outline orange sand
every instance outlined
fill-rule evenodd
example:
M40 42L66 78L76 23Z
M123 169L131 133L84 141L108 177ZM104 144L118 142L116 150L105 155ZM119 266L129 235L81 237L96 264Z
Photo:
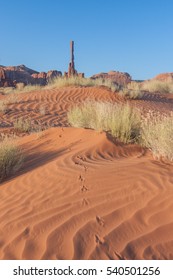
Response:
M98 100L120 102L120 98L104 88L79 88L72 87L63 89L23 94L19 104L8 105L13 110L0 118L7 126L18 116L32 116L41 123L58 125L62 127L50 128L41 135L35 134L19 138L18 143L26 155L24 167L11 178L0 185L0 259L173 259L173 164L154 160L150 152L136 145L124 145L112 142L106 134L87 129L81 129L66 127L67 123L66 112L69 107L88 98ZM49 114L40 117L39 112L40 103L47 106ZM149 104L149 100L133 101L136 105ZM150 101L150 107L155 109L158 105L156 101Z

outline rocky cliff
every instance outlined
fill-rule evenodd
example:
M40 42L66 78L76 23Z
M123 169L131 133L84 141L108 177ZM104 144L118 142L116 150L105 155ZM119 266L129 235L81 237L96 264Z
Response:
M33 84L45 85L52 79L58 76L62 76L62 74L60 71L54 70L48 71L47 73L45 72L40 72L40 73L36 71L26 67L25 65L21 65L17 66L0 66L0 86L3 87L14 86L18 83L24 83L25 85L30 84L35 85Z

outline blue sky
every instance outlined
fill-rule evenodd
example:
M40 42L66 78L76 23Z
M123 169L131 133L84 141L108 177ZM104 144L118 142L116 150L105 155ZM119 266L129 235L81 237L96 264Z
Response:
M86 76L90 76L96 73L105 72L112 70L127 72L131 75L133 79L146 79L154 77L156 74L166 72L173 72L173 0L54 0L0 0L0 24L1 28L0 53L0 65L15 65L24 64L33 69L40 71L46 71L54 69L60 70L63 72L67 70L70 57L69 50L69 44L70 40L75 40L75 61L76 69L80 72L84 72Z

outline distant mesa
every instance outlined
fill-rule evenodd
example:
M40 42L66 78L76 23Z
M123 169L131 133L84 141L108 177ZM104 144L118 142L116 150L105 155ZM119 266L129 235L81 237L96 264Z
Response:
M153 78L153 80L157 80L165 82L173 82L173 73L171 72L169 73L163 73L159 74Z
M24 83L25 85L29 84L33 85L37 84L42 85L46 85L50 79L60 76L62 76L62 74L60 71L54 70L48 71L47 73L45 72L40 72L33 70L29 68L24 65L20 65L18 66L0 66L0 85L1 87L5 87L16 86L17 83Z
M110 71L107 73L99 73L92 76L91 78L94 79L100 78L105 79L109 79L115 83L121 86L123 86L131 82L132 80L131 76L129 76L131 75L125 72L114 71Z

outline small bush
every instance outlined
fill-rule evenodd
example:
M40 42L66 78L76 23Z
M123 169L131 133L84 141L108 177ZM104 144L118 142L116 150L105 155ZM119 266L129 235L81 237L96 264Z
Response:
M141 124L141 144L150 149L156 158L164 157L172 161L173 159L173 115L167 116L163 116L159 115L153 116L152 112L151 112L146 116L148 117L144 118Z
M14 122L14 127L17 131L22 132L31 132L32 130L32 123L30 119L23 119L22 117L18 119Z
M173 93L173 83L171 82L167 82L156 80L148 80L150 81L145 81L142 86L143 90L145 90L151 92L168 93Z
M23 156L20 149L11 141L6 139L4 141L0 142L0 182L1 182L10 175L15 173L21 166L23 162L24 157Z
M19 132L27 133L34 132L38 132L42 130L41 125L41 124L35 122L35 121L28 118L29 119L25 119L22 117L18 119L16 119L16 120L13 125L14 125L14 129L18 131Z
M0 113L5 114L7 111L7 106L5 102L3 101L5 100L1 100L0 103Z
M140 82L132 81L126 85L127 89L136 91L140 91L142 86L142 83Z
M125 88L117 93L119 94L119 95L123 97L125 97L129 99L138 99L142 98L143 94L143 92L139 90L132 90Z
M123 105L121 104L113 104L109 103L97 102L88 101L81 106L72 108L68 113L68 120L71 125L75 127L80 127L91 128L106 131L110 133L115 137L119 139L125 143L133 142L137 142L140 136L140 114L134 108L130 107L128 103Z

